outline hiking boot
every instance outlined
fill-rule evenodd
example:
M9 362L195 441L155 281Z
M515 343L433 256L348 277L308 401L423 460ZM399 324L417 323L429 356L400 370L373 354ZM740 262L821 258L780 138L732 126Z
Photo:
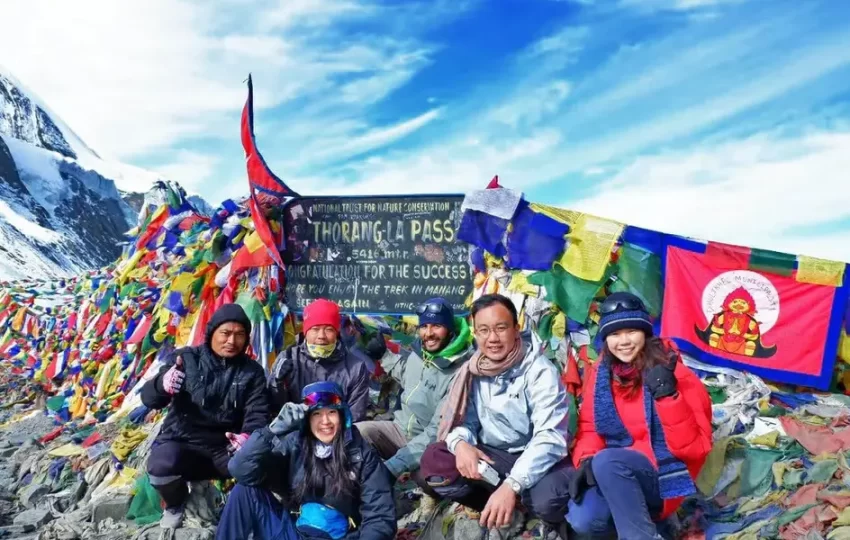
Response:
M185 505L175 508L166 508L160 521L160 527L163 529L176 529L182 526L184 515L184 511Z

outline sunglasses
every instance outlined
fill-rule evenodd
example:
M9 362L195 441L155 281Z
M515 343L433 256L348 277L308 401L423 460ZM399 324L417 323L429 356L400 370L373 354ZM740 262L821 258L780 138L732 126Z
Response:
M643 304L640 300L628 299L619 299L617 300L606 300L600 305L598 310L600 314L605 315L621 310L634 311L646 311L646 310Z
M309 407L323 407L338 406L342 404L342 398L337 394L329 392L314 392L306 395L303 401Z
M447 307L441 303L427 303L421 305L417 307L415 311L417 315L421 316L427 313L437 314L443 311Z

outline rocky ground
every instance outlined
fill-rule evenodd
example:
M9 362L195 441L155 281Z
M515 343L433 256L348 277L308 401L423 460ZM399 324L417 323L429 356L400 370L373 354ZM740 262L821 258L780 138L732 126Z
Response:
M214 538L216 522L224 501L219 491L209 482L193 484L184 527L173 532L160 530L157 515L145 526L127 518L136 488L137 471L143 470L150 442L155 436L158 425L118 423L60 423L50 411L45 398L30 388L10 388L7 380L6 384L1 384L6 404L0 406L0 539L57 540L149 540L171 538L178 540L204 540ZM397 513L399 517L399 538L412 538L456 540L483 537L483 532L474 517L455 505L442 505L433 510L419 511L421 494L412 482L403 477L397 487ZM120 462L114 454L114 443L126 428L145 433L141 443ZM518 527L512 536L530 538L536 523L529 523L524 527Z
M77 425L73 423L58 424L44 407L44 400L30 394L0 408L0 538L39 540L100 540L173 538L177 540L204 540L213 538L217 492L208 484L193 485L192 499L187 515L187 526L171 535L154 525L141 526L127 519L136 469L145 457L144 442L123 464L115 458L108 443L116 438L120 429L117 424ZM86 440L99 442L84 446Z
M121 462L116 457L111 444L128 425L119 423L79 424L73 422L59 423L45 405L45 398L27 388L18 388L11 392L13 399L0 407L0 539L55 540L148 540L172 538L176 540L205 540L214 538L217 519L224 502L221 493L210 483L193 484L184 527L173 532L159 529L157 516L146 526L127 518L136 490L137 471L143 470L148 448L158 426L142 424L130 429L147 430L145 439ZM403 477L397 486L397 514L399 518L399 539L464 540L486 537L475 516L458 506L446 504L420 509L421 494L412 481ZM544 533L538 521L516 523L511 538L542 538ZM11 396L7 385L4 398Z

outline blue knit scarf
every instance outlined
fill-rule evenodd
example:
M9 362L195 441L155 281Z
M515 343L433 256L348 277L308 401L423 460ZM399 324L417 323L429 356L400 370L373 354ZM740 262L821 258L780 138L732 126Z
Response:
M671 453L667 445L662 426L656 411L654 400L645 384L643 389L645 413L647 419L652 449L657 463L660 494L663 499L667 499L695 494L697 490L686 466ZM605 441L608 448L625 448L631 446L634 442L617 412L612 393L610 360L606 358L600 361L597 372L593 405L595 427L596 431Z

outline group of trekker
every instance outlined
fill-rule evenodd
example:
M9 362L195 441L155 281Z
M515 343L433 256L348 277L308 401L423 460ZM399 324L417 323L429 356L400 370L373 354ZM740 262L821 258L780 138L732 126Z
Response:
M584 370L577 429L570 429L571 403L558 370L530 334L521 332L516 307L505 295L485 295L474 301L469 318L456 317L449 303L438 297L418 307L418 337L410 348L393 353L380 333L365 346L357 344L351 322L344 323L337 304L320 299L305 307L298 342L279 355L269 374L246 354L252 325L239 305L223 305L209 321L204 345L175 350L142 389L142 403L153 409L171 407L146 463L151 482L163 500L162 528L180 527L191 481L235 478L217 529L218 539L303 539L390 540L398 533L392 484L407 472L423 491L419 512L432 512L440 500L456 501L479 520L484 538L504 538L517 533L527 514L542 520L548 538L663 539L666 523L684 498L696 492L695 481L712 445L711 404L707 391L670 342L654 336L650 317L639 297L614 292L599 306L599 336L603 345L598 361ZM401 385L400 407L389 421L367 421L370 384L376 363Z

